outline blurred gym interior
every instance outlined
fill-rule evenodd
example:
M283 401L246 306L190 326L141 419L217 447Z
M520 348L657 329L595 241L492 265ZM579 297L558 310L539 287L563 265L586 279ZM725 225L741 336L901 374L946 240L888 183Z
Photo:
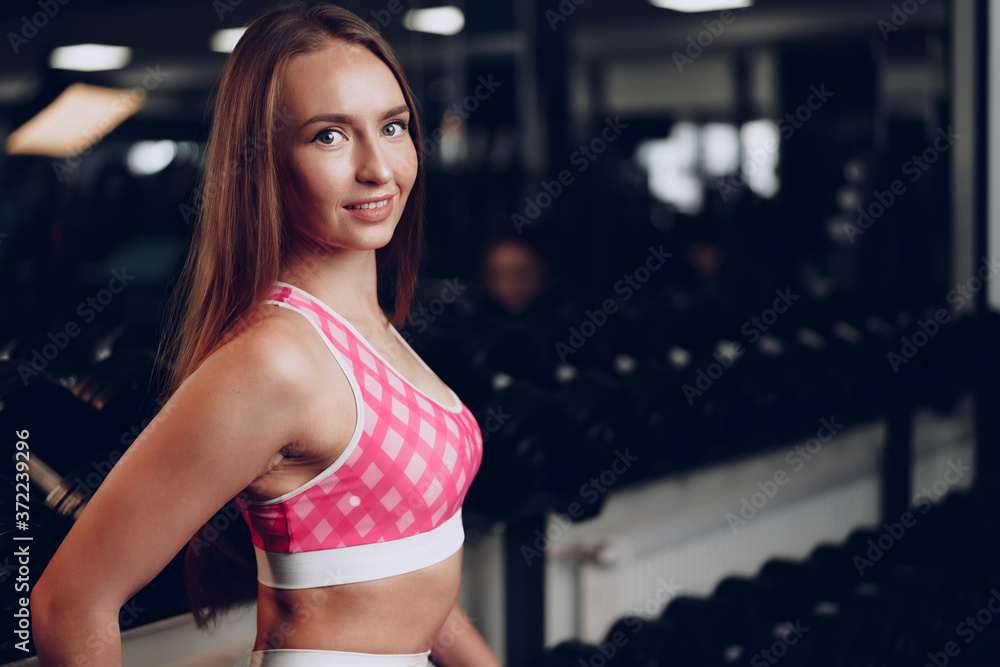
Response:
M400 0L354 0L344 5L377 27L398 53L420 106L427 173L425 229L417 300L401 333L474 412L485 435L483 464L464 504L466 538L460 603L503 663L515 667L996 665L1000 663L1000 524L993 493L1000 479L997 396L1000 217L1000 7L985 0L752 0L681 12L667 0L524 0L430 4ZM9 630L0 634L0 664L35 665L33 644L19 647L18 526L15 515L16 432L30 430L31 584L115 462L157 412L154 364L169 295L182 265L203 191L197 187L218 76L240 28L271 4L262 0L16 0L0 7L5 44L0 52L0 264L0 414L6 495L0 522L0 604ZM195 630L183 591L180 555L120 613L124 666L245 667L254 633L254 607L232 612L213 634ZM238 515L219 513L219 530L247 530ZM118 49L73 52L65 47L97 44Z

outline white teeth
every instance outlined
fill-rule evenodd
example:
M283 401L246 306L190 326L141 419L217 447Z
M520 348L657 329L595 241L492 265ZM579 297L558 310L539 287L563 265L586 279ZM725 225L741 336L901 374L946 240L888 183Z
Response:
M388 199L375 202L371 203L367 203L359 205L348 206L348 208L353 209L372 209L384 207L388 203Z

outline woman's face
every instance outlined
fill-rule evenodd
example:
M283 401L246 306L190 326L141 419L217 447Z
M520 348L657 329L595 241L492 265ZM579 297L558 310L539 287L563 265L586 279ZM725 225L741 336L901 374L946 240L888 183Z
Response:
M333 40L317 51L295 56L288 65L283 82L281 107L288 124L282 134L281 191L288 223L311 242L357 250L372 250L387 245L399 220L418 171L417 153L408 130L410 115L399 85L388 66L366 47Z

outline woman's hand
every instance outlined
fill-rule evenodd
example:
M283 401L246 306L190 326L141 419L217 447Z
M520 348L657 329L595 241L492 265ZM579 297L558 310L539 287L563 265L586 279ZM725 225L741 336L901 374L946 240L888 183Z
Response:
M308 410L314 393L310 388L311 370L306 354L294 345L287 323L268 317L210 356L183 383L111 471L61 545L31 593L31 617L41 665L119 665L121 660L118 616L121 606L159 573L213 514L276 463L280 449L300 436L302 410Z

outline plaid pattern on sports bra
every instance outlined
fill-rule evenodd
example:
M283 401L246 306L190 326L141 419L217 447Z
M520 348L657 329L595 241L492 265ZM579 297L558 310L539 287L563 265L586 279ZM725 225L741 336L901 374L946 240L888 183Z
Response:
M276 283L267 302L288 307L306 316L323 337L351 383L356 401L361 400L357 429L345 452L326 470L306 484L282 496L264 501L237 501L250 528L254 545L268 552L293 553L384 542L419 534L437 527L459 510L482 458L482 433L469 409L450 391L457 405L447 408L415 388L375 351L352 325L316 298L289 284ZM401 345L409 347L397 332Z

